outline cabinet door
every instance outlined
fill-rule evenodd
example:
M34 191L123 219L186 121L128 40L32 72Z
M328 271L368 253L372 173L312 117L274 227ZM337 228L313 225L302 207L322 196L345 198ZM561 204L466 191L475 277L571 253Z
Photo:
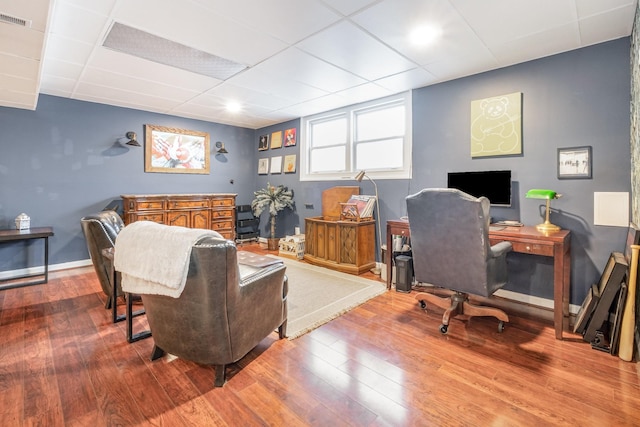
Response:
M171 211L167 213L167 225L175 226L190 227L190 211Z
M326 223L326 254L325 259L332 261L338 261L338 241L339 243L338 227L337 223Z
M190 212L190 227L193 228L210 229L210 210L196 210Z

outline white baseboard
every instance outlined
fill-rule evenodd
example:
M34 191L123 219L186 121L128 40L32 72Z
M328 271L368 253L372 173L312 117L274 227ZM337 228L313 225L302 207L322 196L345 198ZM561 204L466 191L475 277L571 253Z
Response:
M494 293L494 295L503 298L535 306L551 309L553 309L554 300L519 293L503 289L500 289ZM569 310L571 314L577 314L581 306L570 304L569 306Z
M21 269L0 272L0 280L8 280L14 277L17 277L29 275L44 274L44 266L40 266L38 267L33 267ZM90 258L85 260L82 260L64 263L56 264L49 265L49 272L75 268L78 268L92 265Z

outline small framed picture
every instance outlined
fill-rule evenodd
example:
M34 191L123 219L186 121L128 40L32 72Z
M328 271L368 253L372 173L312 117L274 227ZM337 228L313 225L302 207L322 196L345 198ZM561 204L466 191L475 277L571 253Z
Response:
M291 154L293 155L286 155L284 158L284 173L295 173L296 171L296 154Z
M271 166L270 173L273 174L278 174L282 173L282 156L273 156L275 157L271 157L271 161L270 162Z
M286 147L291 146L295 146L296 144L296 128L291 128L284 131L284 146Z
M278 132L273 132L271 135L271 144L270 148L273 149L281 148L282 146L282 140L283 132L281 131L276 131Z
M261 175L268 174L269 168L269 159L267 158L260 158L258 164L258 174Z
M258 150L261 151L268 150L269 148L269 144L270 138L268 134L266 135L261 135L259 139L259 143Z
M592 179L592 146L583 146L579 147L558 148L557 173L558 179Z

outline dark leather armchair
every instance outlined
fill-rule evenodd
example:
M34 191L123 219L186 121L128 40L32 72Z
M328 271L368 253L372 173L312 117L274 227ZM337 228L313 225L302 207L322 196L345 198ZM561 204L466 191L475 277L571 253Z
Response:
M454 291L450 298L443 298L432 293L420 292L414 297L420 301L421 308L426 308L426 301L446 310L440 328L441 333L446 333L451 315L464 314L471 316L493 316L500 320L498 328L500 333L509 317L503 311L496 308L475 306L469 303L469 294L488 297L503 286L507 280L506 255L512 248L510 242L504 242L491 246L489 240L489 200L483 197L476 198L456 189L425 189L406 198L410 229L415 278L419 282Z
M233 242L220 237L205 237L192 247L186 282L179 298L137 292L142 298L150 328L155 344L151 357L152 361L167 353L204 365L215 365L215 386L222 386L225 381L225 366L241 359L266 337L277 329L281 338L285 338L287 321L287 283L284 264L278 263L261 268L239 266L237 259L237 248Z
M117 297L122 295L121 287L118 285L118 291L116 296L113 295L112 272L111 261L102 256L102 249L114 248L116 237L119 232L124 228L124 224L120 216L114 210L107 210L86 216L81 219L81 225L89 253L91 259L103 291L107 297L105 308L112 308L112 304L115 304Z

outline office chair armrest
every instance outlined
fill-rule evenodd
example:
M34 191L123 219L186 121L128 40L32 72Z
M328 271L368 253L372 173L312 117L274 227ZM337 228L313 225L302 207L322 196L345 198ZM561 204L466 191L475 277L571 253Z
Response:
M512 246L511 242L500 242L490 247L491 253L491 257L493 258L497 258L502 256L508 252L512 251Z

